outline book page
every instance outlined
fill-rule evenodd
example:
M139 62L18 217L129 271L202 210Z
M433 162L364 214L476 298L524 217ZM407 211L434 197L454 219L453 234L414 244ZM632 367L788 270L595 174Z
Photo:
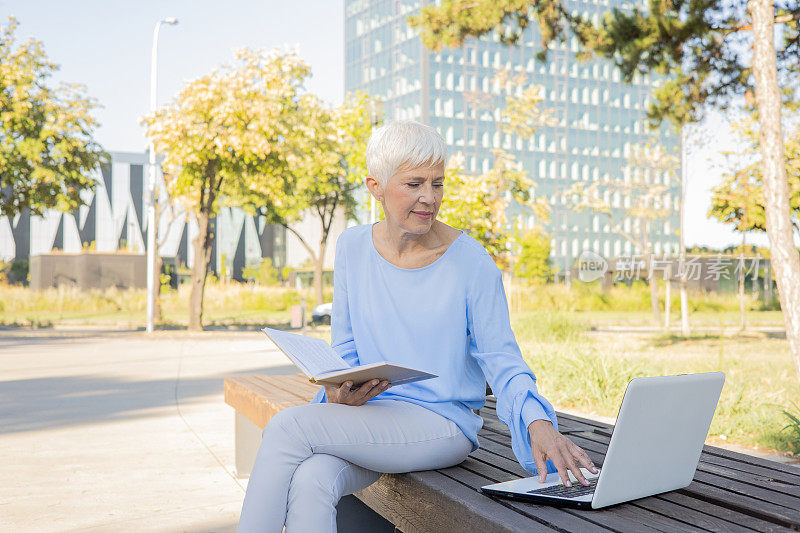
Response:
M324 340L264 327L262 331L270 338L283 353L287 355L298 368L311 379L323 373L350 368L346 361L339 356Z

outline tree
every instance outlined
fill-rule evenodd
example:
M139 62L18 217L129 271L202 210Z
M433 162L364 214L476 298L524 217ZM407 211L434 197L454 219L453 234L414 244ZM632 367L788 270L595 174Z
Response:
M550 258L551 248L549 237L539 228L516 232L514 241L519 250L513 269L514 276L526 280L530 283L546 283L553 274Z
M164 157L165 183L170 196L193 212L198 224L198 234L193 240L194 255L189 326L193 331L202 329L203 296L214 236L211 220L221 206L240 206L252 212L269 197L282 189L286 169L292 160L298 158L297 137L302 128L297 110L300 100L299 90L310 68L294 54L275 51L269 54L244 49L236 51L234 60L209 74L188 82L171 103L142 119L158 150Z
M322 273L329 234L336 213L341 212L347 220L356 218L356 192L366 177L366 145L372 126L368 109L369 97L363 93L355 93L347 97L343 105L335 109L328 109L315 97L306 94L298 103L298 115L303 128L298 133L294 156L290 160L280 194L269 195L260 211L266 215L269 223L280 224L295 235L308 253L314 265L314 288L316 304L323 303ZM316 217L320 221L321 235L315 249L291 224L309 214Z
M154 304L153 313L153 319L154 323L159 323L163 320L162 309L160 304L161 284L162 286L161 276L163 262L161 256L158 251L166 242L169 235L169 231L173 223L182 217L188 218L184 210L179 209L174 203L167 192L157 185L155 189L155 197L154 201L155 213L155 223L152 229L155 233L156 239L156 246L153 287L153 300ZM165 214L168 219L166 227L161 228L161 219Z
M13 217L25 210L37 215L43 214L45 210L55 208L64 211L74 211L85 202L81 195L82 191L93 189L96 183L90 174L100 166L109 163L109 157L92 137L97 124L91 113L99 106L84 94L85 86L63 83L56 87L50 87L49 78L60 68L48 59L41 42L31 39L18 45L15 34L18 21L10 16L7 25L0 27L0 216Z
M643 146L633 146L624 174L615 180L602 183L594 182L587 185L582 182L576 182L565 193L576 210L591 210L604 216L609 223L611 232L619 234L632 245L633 249L647 256L649 266L648 275L651 297L651 306L655 323L660 323L660 311L655 273L653 269L654 260L651 236L654 224L666 217L673 208L669 182L675 178L677 167L677 157L667 153L660 145L650 144Z
M501 269L509 269L511 262L511 226L505 214L513 198L519 205L531 207L542 221L548 217L547 204L533 198L531 192L533 184L512 156L500 150L495 150L495 166L486 173L474 175L465 172L463 168L463 157L460 153L450 159L445 176L445 192L443 201L437 218L444 223L463 230L482 244Z
M549 218L549 205L545 199L533 195L534 183L511 154L498 148L491 151L494 157L493 168L482 174L465 173L463 155L458 153L449 161L445 182L445 195L438 218L445 223L462 229L475 238L484 246L501 269L508 269L512 261L511 245L512 241L511 226L506 216L512 199L516 201L517 208L534 215L538 222L546 222ZM465 99L468 110L468 117L475 121L489 119L494 123L494 134L498 145L502 136L518 135L527 140L532 136L538 126L550 123L551 115L541 108L542 90L540 86L530 84L526 75L519 73L515 74L505 69L498 69L491 82L492 89L489 93L477 91L466 94ZM494 112L500 100L504 103L499 113Z
M743 152L735 154L736 160L732 169L724 173L722 182L712 189L711 205L708 212L708 217L713 217L726 224L732 225L738 231L766 231L766 221L763 173L759 161L751 162L753 153L759 152L757 132L753 128L750 120L739 126L742 138L749 144ZM800 236L800 128L784 142L786 170L790 194L791 222L795 232Z
M749 145L745 151L736 155L738 167L724 174L722 183L714 187L708 216L734 226L742 235L739 270L740 326L743 331L746 326L744 291L745 273L745 240L747 231L766 231L766 218L763 177L760 164L756 162L748 165L743 160L752 159L753 152L758 152L758 132L753 128L755 120L749 119L740 124L738 129ZM792 228L800 235L800 128L784 143L786 167L789 184Z
M408 19L411 24L420 28L423 41L430 47L460 46L467 37L484 35L495 30L505 43L516 43L534 18L537 22L542 40L542 56L553 42L565 41L570 31L577 37L585 56L594 53L613 60L628 83L641 74L657 74L666 78L656 91L648 112L653 125L668 120L679 126L700 120L710 107L727 108L734 97L753 93L758 114L760 145L765 188L765 218L782 309L791 353L800 379L800 258L792 240L788 184L782 150L781 95L778 84L779 75L785 86L797 85L800 60L800 3L788 0L780 0L775 4L770 0L700 0L694 1L650 0L647 9L613 9L597 24L571 12L563 0L443 0L440 4L424 7L420 15ZM779 50L775 48L774 26L784 23Z

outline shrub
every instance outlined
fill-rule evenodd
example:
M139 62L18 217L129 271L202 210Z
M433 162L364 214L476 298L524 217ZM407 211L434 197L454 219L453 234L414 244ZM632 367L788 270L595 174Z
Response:
M280 274L277 268L274 267L271 258L263 258L259 263L255 264L249 265L242 270L242 275L245 280L253 281L256 285L265 286L274 286L280 284Z
M15 260L10 262L4 262L0 261L0 283L17 284L27 285L29 280L29 262L26 260Z

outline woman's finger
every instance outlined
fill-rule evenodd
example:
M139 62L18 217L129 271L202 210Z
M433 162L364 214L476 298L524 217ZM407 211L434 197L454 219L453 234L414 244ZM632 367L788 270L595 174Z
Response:
M560 453L549 454L549 455L557 470L560 477L561 481L565 486L570 487L571 483L565 463Z
M364 399L364 403L365 402L375 397L383 392L389 388L390 384L388 381L384 380L380 382L369 391L367 395Z
M349 403L349 397L351 392L352 382L350 381L346 381L339 386L338 393L338 403L342 403L344 404Z
M565 448L563 451L563 455L566 466L568 470L572 472L577 480L583 485L589 485L588 481L585 478L580 468L576 462L571 454L569 449Z
M589 470L593 473L597 473L597 469L593 462L586 452L581 448L573 443L572 444L572 455L581 465Z
M546 458L537 446L533 451L533 457L536 467L539 478L539 482L542 483L545 481L547 474Z
M376 379L363 383L353 394L353 398L357 405L361 405L368 399L367 397L370 392L380 381Z

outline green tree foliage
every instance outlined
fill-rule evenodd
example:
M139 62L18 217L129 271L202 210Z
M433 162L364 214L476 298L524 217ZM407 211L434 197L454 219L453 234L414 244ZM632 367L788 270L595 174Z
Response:
M713 217L726 224L732 225L737 231L766 231L766 219L763 175L760 161L746 163L758 149L758 134L753 129L753 121L747 121L738 127L740 134L749 145L745 151L736 155L737 163L731 171L725 173L721 183L712 189L711 207L708 212L709 217ZM800 235L800 129L797 129L784 143L786 167L790 196L791 220L796 232Z
M538 284L547 282L553 274L550 258L551 248L549 237L540 229L534 229L523 231L518 231L515 235L514 241L518 248L517 258L514 264L513 273L516 278L523 279L530 283Z
M538 198L533 195L534 184L512 154L502 149L493 149L494 165L488 172L477 174L465 172L463 155L459 152L450 160L446 173L444 198L438 217L442 222L464 230L484 246L501 269L508 269L512 261L512 241L511 224L508 218L513 200L516 204L513 208L523 215L532 214L538 222L546 222L549 218L550 207L545 198ZM504 134L516 134L527 140L533 135L538 126L550 123L552 119L547 110L542 109L541 87L530 83L526 76L499 69L491 81L491 93L476 92L468 93L465 98L472 120L492 120L494 127L494 135L499 138ZM503 99L505 104L496 120L494 111L497 99Z
M221 206L241 207L253 212L269 198L277 205L289 201L284 183L288 168L302 159L304 144L301 138L309 133L299 109L304 98L300 93L303 80L309 75L309 67L294 54L274 51L269 54L245 49L236 51L234 59L209 74L188 82L171 103L142 119L158 151L164 154L165 183L170 197L193 213L198 222L199 232L193 241L194 255L190 309L190 329L202 330L203 296L214 236L211 220Z
M256 284L262 286L272 286L280 284L280 272L273 265L271 258L262 258L258 263L246 266L242 271L242 275L244 279L251 280Z
M38 215L51 208L71 212L85 203L79 193L93 189L96 181L89 176L93 170L108 162L108 156L93 138L94 129L99 125L90 113L99 106L84 94L85 89L82 85L61 83L58 87L51 87L49 79L60 67L48 60L42 42L30 38L26 43L18 43L14 33L19 23L11 16L7 24L0 27L0 216L6 215L12 217L26 209Z
M631 244L636 253L645 254L649 260L649 266L653 266L653 249L651 237L657 224L671 212L676 204L670 196L670 184L677 178L678 161L676 156L667 152L661 145L649 143L642 146L636 145L632 147L623 175L612 181L586 183L577 181L565 192L573 208L579 211L590 210L603 216L612 233L618 234ZM651 292L651 307L655 324L660 323L660 311L655 273L651 268L648 273L648 282Z
M501 269L508 269L511 263L511 226L506 215L512 198L520 205L536 209L540 219L547 218L546 204L533 199L531 193L533 183L517 162L509 155L497 149L495 153L495 166L487 172L475 175L465 172L463 168L463 157L459 153L451 159L446 169L444 198L437 219L449 225L463 230L482 244Z
M356 193L366 177L366 144L372 129L369 111L369 96L359 92L347 96L342 106L330 110L313 95L304 95L296 108L302 127L298 136L278 194L267 195L260 211L267 216L268 223L279 224L295 235L306 250L314 267L314 284L316 304L323 303L322 277L326 250L331 227L337 214L348 220L356 218ZM311 243L291 226L309 215L320 222L320 237L318 243Z
M496 31L504 43L516 43L532 20L537 20L543 44L541 57L553 42L564 42L571 31L576 36L586 57L593 53L611 59L620 70L625 81L630 83L643 74L660 74L661 86L656 89L648 111L652 126L667 120L679 126L699 120L709 107L727 108L733 96L744 95L756 103L764 180L766 225L773 253L775 272L791 353L800 378L800 262L789 221L791 215L788 182L783 159L779 80L784 88L783 97L796 94L800 69L800 3L794 0L649 0L647 8L612 9L599 20L588 20L572 12L563 0L444 0L438 4L425 7L419 15L408 21L421 30L423 40L429 47L458 46L468 37L477 37ZM774 27L777 23L784 26L776 39Z
M565 42L570 35L576 36L582 47L581 57L587 57L593 53L611 59L620 69L624 80L628 82L643 74L653 73L665 76L663 83L655 92L648 112L654 126L665 119L679 125L699 120L707 106L726 107L732 96L754 90L750 61L746 51L752 38L745 0L705 0L649 0L647 8L611 9L595 22L576 13L562 0L443 0L440 4L423 7L420 14L409 18L410 25L420 29L423 42L431 49L461 46L466 38L495 33L505 44L517 44L526 28L535 20L541 37L542 57L554 43ZM800 35L797 22L800 17L800 4L792 0L775 1L775 21L785 23L777 58L778 71L787 76L800 72Z

